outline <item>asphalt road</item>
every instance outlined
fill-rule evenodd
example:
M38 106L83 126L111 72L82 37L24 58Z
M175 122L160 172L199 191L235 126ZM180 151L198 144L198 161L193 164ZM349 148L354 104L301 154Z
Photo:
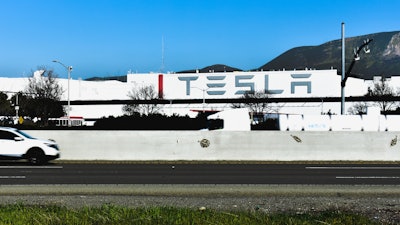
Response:
M164 164L104 164L100 163L90 164L53 163L42 166L32 166L23 162L2 163L0 165L0 184L324 184L346 184L395 185L400 184L400 166L395 165L361 164L279 164L174 164L170 163Z

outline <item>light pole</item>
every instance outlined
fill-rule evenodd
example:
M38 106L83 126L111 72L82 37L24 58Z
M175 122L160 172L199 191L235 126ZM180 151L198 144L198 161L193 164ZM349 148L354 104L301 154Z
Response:
M341 112L342 116L344 114L345 104L345 96L344 91L346 83L347 80L350 75L351 72L356 61L360 60L360 55L362 49L366 54L370 53L370 48L369 50L368 44L374 40L372 39L368 39L364 40L362 45L361 45L357 48L354 49L354 56L352 61L347 71L345 72L345 48L344 27L344 23L342 23L342 70L341 91Z
M341 83L342 81L341 90L341 115L343 115L345 110L345 89L343 85L343 81L345 80L345 43L345 24L343 21L341 25L342 30L341 34L342 42L342 70Z
M203 101L202 105L203 111L203 115L205 112L205 91L206 91L211 87L203 89L202 88L194 87L190 87L193 88L198 89L202 91L203 93Z
M18 114L19 111L19 107L20 109L18 101L18 94L19 94L17 91L16 96L16 102L15 109L16 113L16 117L19 121L19 112Z
M53 60L53 62L58 63L64 67L68 71L67 94L67 112L67 119L68 127L72 126L71 125L70 118L70 80L72 68L72 66L67 66L65 65L61 62L57 60Z

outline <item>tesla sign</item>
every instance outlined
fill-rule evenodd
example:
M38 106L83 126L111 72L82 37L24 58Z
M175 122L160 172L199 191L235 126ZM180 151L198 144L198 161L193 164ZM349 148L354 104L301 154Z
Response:
M290 94L296 94L296 92L300 90L304 93L304 89L308 95L312 93L312 87L311 74L307 73L303 74L291 74L289 84L290 88L283 84L281 88L272 89L270 86L270 77L268 74L264 75L261 82L257 82L254 75L214 75L205 76L206 80L203 82L203 87L198 87L197 83L199 79L199 76L178 76L179 81L183 82L185 88L185 92L186 96L190 96L193 88L199 89L205 92L209 95L225 96L228 90L229 92L233 87L233 95L242 95L248 92L252 92L260 90L270 94L282 94L286 91L290 90ZM229 80L233 77L233 85L229 85ZM262 83L261 87L256 88L258 83Z

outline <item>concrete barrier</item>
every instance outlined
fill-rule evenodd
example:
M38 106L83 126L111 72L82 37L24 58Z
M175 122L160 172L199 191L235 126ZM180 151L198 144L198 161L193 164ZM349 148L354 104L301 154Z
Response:
M380 107L368 107L367 114L359 115L321 115L303 114L305 115L280 114L278 118L281 131L352 131L400 131L400 115L380 115Z
M304 127L304 131L330 131L331 129L331 120L329 115L304 115L303 118Z
M61 148L61 159L68 160L137 160L141 161L158 160L216 160L220 161L229 160L258 161L295 161L299 160L326 161L334 160L349 161L400 161L400 144L397 132L350 132L342 131L334 132L276 131L66 131L45 131L29 130L25 131L35 137L46 139L50 138L56 140Z

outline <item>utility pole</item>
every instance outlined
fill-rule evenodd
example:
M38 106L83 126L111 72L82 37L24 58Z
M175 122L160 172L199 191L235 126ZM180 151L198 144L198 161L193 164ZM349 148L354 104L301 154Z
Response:
M360 54L362 49L366 54L370 53L369 44L369 43L373 41L373 39L368 39L364 40L362 45L361 45L357 48L354 49L354 56L352 61L347 71L345 73L345 46L344 27L344 23L342 23L342 69L341 90L341 113L343 116L345 109L345 90L346 82L354 66L355 62L360 60Z
M67 100L68 104L67 113L67 117L68 127L72 126L71 125L70 106L70 81L72 69L72 66L67 66L65 65L61 62L57 60L53 60L53 62L58 63L64 67L68 72L67 91Z
M342 27L341 31L342 45L342 69L341 84L345 79L345 24L346 23L342 22L341 27ZM344 115L345 107L345 87L342 85L341 86L341 115Z

